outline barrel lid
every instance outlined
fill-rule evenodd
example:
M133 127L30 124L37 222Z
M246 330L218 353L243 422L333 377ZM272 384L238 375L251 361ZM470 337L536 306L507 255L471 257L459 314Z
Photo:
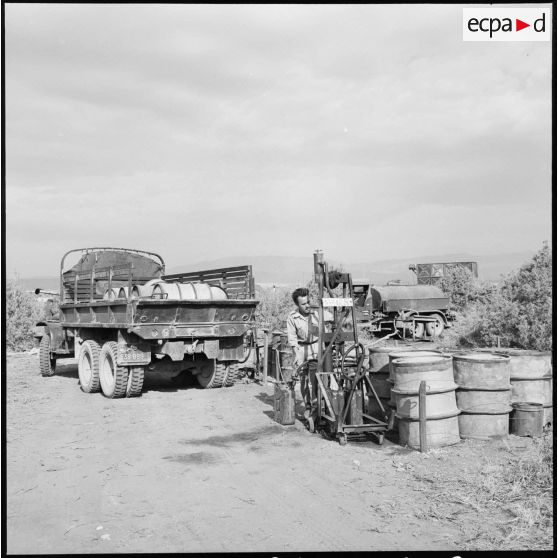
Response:
M417 350L414 345L398 345L400 346L392 345L388 345L384 346L378 346L369 348L369 353L389 353L397 351L402 352Z
M429 356L416 356L396 358L396 359L392 361L394 365L401 366L412 366L426 364L431 364L451 361L451 357L440 354Z
M416 349L412 351L393 351L389 353L390 359L394 360L398 358L410 358L416 356L438 356L442 354L440 351L430 350L418 350Z
M511 356L515 356L522 357L520 356L539 357L547 357L551 356L551 351L539 351L522 349L510 348L493 348L492 351L496 354L502 354Z
M510 357L506 355L500 354L490 353L473 353L454 355L453 358L455 360L472 361L485 362L502 362L509 361Z

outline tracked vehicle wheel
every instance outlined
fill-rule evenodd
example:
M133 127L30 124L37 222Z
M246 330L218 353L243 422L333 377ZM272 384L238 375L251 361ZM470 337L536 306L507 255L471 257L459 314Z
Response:
M87 340L82 344L78 360L78 373L81 390L87 393L92 393L100 391L99 365L100 347L98 343L92 340Z
M50 336L47 332L42 338L40 343L39 350L39 356L40 372L43 377L49 377L55 375L56 363L56 357L50 354L51 343Z
M109 398L119 398L126 395L129 373L128 368L117 365L117 343L113 341L109 341L104 344L101 350L100 357L99 371L101 388L104 395Z
M443 332L445 328L444 320L439 314L433 314L429 317L435 318L437 322L431 322L426 324L426 330L427 334L431 337L439 337Z
M414 326L414 328L412 324L409 326L408 333L407 337L413 338L413 332L414 334L414 338L416 339L420 339L424 336L425 328L424 323L420 322L416 322Z
M206 361L202 366L201 370L197 375L198 382L202 387L207 389L212 388L219 388L223 386L227 378L227 363L218 362L212 359Z
M141 366L142 367L134 367L130 368L129 373L126 391L126 397L136 397L141 396L144 379L144 375L145 367Z

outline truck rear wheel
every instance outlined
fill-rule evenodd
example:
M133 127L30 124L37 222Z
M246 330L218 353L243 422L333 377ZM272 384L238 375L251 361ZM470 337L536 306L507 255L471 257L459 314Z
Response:
M227 369L227 373L224 385L227 387L233 386L236 381L238 377L239 371L238 363L233 361L233 362L224 363Z
M126 391L126 397L136 397L141 396L144 379L144 373L145 367L141 366L142 367L130 367Z
M197 375L198 382L202 387L207 389L212 388L219 388L223 386L227 378L227 371L226 363L221 363L212 359L206 361L202 366L201 370Z
M117 366L117 343L113 341L104 342L100 355L99 371L101 388L104 395L109 398L119 398L125 396L127 389L129 372L127 367Z
M53 376L55 374L56 364L56 357L50 353L51 345L50 335L47 332L42 338L40 343L39 350L39 355L40 371L42 376L45 377Z
M87 393L92 393L100 391L99 364L100 347L98 343L92 340L87 340L82 344L78 360L78 373L81 390Z
M443 318L438 314L433 314L429 317L435 318L436 322L430 322L426 323L426 331L428 336L433 337L439 337L443 332L445 328L445 324Z

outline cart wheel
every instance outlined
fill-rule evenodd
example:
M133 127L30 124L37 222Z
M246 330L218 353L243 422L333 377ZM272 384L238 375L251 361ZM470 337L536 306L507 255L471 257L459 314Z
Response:
M345 446L347 443L347 435L345 434L340 434L339 437L339 443L341 446Z
M314 433L315 431L315 426L313 417L309 417L308 420L308 428L310 433Z

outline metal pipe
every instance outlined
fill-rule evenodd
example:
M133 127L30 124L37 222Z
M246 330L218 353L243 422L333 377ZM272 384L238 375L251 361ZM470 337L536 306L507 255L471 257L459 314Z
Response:
M267 387L268 364L268 328L262 328L264 335L264 349L263 372L263 385Z
M422 380L419 387L419 434L420 452L428 452L426 430L427 425L426 408L426 381Z
M56 296L60 297L60 293L59 292L49 291L44 290L40 288L36 288L34 292L36 296L37 295L41 293L48 295Z

